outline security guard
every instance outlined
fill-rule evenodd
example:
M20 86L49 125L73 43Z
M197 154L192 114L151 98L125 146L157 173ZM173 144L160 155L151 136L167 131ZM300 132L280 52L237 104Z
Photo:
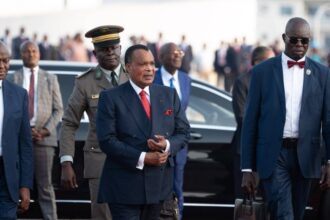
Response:
M76 78L74 89L69 99L68 104L63 117L60 135L60 157L62 168L61 178L62 186L66 189L73 189L78 187L74 170L72 166L74 162L75 142L75 131L79 128L80 122L85 110L90 120L87 139L84 148L84 177L88 179L91 199L91 215L92 219L111 219L111 215L109 210L107 204L97 204L97 197L99 185L99 181L103 165L105 159L105 155L100 149L96 135L95 120L97 109L99 94L102 90L111 88L128 81L128 76L124 69L124 67L120 62L121 49L119 33L123 31L123 27L111 25L107 25L94 28L86 33L84 37L91 38L94 45L94 54L98 62L98 66L90 69Z

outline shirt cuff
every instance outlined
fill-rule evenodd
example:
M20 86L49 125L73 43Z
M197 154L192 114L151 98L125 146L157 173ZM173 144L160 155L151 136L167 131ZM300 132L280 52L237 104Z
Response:
M170 150L170 143L166 138L165 142L166 140L166 147L164 152L169 152Z
M68 161L73 163L73 157L69 155L63 155L65 156L61 156L60 160L60 164L61 163Z
M240 171L245 172L252 172L252 169L243 169Z
M142 152L140 155L136 168L142 170L143 170L144 166L144 161L146 153L147 152Z

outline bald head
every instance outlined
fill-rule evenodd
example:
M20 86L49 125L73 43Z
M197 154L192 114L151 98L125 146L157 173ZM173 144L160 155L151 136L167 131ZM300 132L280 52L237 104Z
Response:
M297 17L293 18L291 18L287 23L285 30L285 32L282 36L283 40L285 44L285 49L284 53L289 57L294 60L298 60L304 57L307 52L309 45L309 41L311 37L310 27L308 23L305 19Z
M179 69L182 63L182 58L184 54L180 49L175 43L170 42L163 45L160 50L160 55L159 57L161 62L164 67L169 73L173 75L176 71L178 69Z
M0 43L0 80L6 79L5 78L9 68L10 54L7 46L1 40Z
M310 28L309 23L304 19L299 17L296 17L292 18L287 22L285 30L285 33L289 33L295 31L297 29L301 29L310 34Z

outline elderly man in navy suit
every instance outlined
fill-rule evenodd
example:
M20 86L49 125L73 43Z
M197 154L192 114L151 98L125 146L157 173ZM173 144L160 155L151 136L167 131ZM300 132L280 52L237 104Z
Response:
M155 76L154 83L167 86L172 88L176 90L180 99L182 108L185 112L187 108L189 100L191 85L191 79L188 74L182 71L178 70L182 63L182 57L184 56L184 52L174 43L166 43L161 47L160 52L160 61L162 65L157 71ZM188 150L186 146L178 152L175 157L174 178L174 192L178 198L178 202L180 214L180 219L182 218L183 210L184 197L183 196L183 188L184 168L186 163Z
M9 68L10 55L7 46L0 41L0 219L14 220L16 217L17 206L20 196L21 202L19 207L20 211L25 211L29 208L30 198L30 189L32 188L33 176L33 160L32 139L28 113L28 96L26 90L15 85L5 79Z
M310 26L306 20L297 17L289 20L286 26L285 32L282 36L285 46L285 51L280 55L263 62L252 69L252 76L243 125L241 145L242 149L242 160L241 166L243 173L242 186L247 193L253 193L255 186L255 179L251 171L256 170L260 177L265 192L265 196L269 208L271 219L302 220L309 193L311 178L320 178L321 163L320 132L321 128L327 148L327 158L330 162L330 73L329 69L305 56L309 46L310 34ZM330 163L327 163L327 170L322 177L320 183L324 185L330 185Z
M172 195L173 187L173 170L175 154L187 144L189 137L189 125L177 94L174 90L160 85L152 84L155 74L154 58L149 49L143 45L134 45L127 49L125 56L125 65L130 77L129 81L115 88L101 92L99 102L96 122L97 134L101 149L105 152L106 158L101 179L99 193L99 201L108 203L114 220L154 220L158 219L162 201L166 200Z

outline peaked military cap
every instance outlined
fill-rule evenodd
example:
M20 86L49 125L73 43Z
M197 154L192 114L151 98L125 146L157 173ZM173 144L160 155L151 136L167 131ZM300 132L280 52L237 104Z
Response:
M120 43L120 38L119 33L123 31L124 29L123 27L114 25L103 25L105 26L100 26L92 29L88 31L85 35L86 38L92 38L92 43L97 47L106 47L114 45Z

